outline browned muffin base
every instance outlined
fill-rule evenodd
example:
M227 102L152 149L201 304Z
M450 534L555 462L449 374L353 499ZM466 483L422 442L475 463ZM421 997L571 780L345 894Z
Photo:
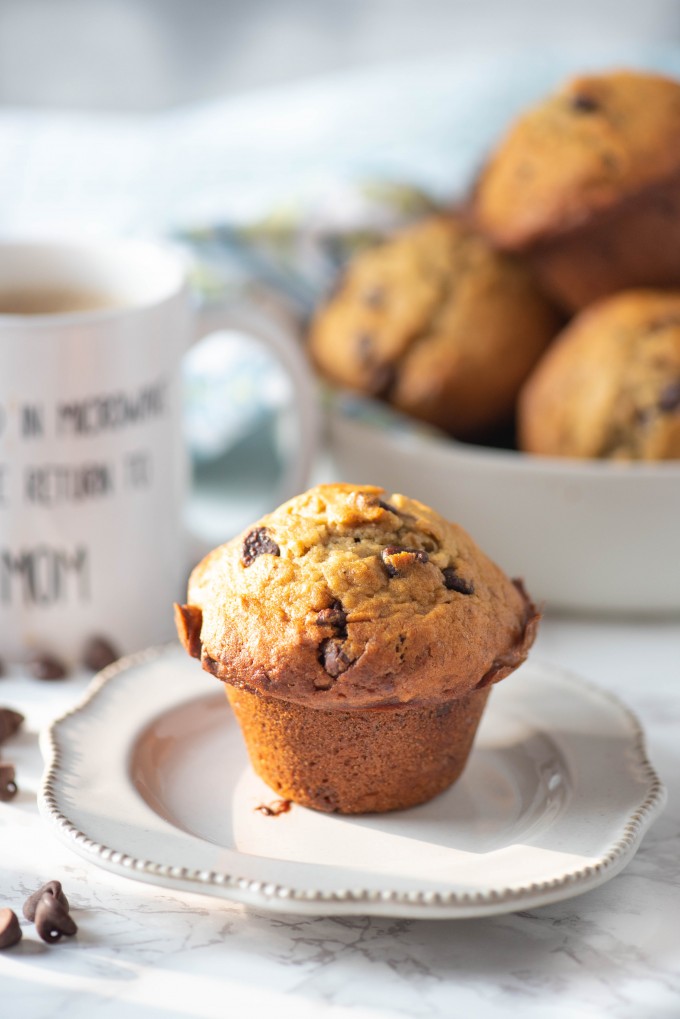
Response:
M259 776L282 797L319 811L352 814L383 812L407 808L427 801L448 788L463 772L491 687L475 691L460 699L435 705L374 708L350 711L315 709L226 685L226 693L244 735L252 766Z
M619 205L577 228L536 245L530 252L535 271L546 289L565 309L576 312L600 298L618 291L638 287L680 287L680 174L621 201Z

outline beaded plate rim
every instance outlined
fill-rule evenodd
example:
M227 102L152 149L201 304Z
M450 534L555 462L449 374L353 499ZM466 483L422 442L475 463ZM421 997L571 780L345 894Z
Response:
M623 715L630 726L632 765L648 783L647 793L631 812L620 836L593 863L550 880L474 892L374 889L341 889L330 891L264 882L227 873L159 863L137 857L91 838L63 813L57 802L62 768L59 729L62 723L86 709L106 686L127 670L150 663L178 647L174 642L127 655L98 673L77 703L54 720L41 734L41 745L46 766L37 801L43 817L56 826L56 834L74 850L102 867L140 880L224 898L277 912L324 914L369 914L373 915L454 918L502 914L558 901L588 891L615 876L634 855L651 823L661 814L667 798L667 791L647 755L643 728L635 713L615 695L573 673L555 666L539 663L553 675L581 687L587 693L599 697Z

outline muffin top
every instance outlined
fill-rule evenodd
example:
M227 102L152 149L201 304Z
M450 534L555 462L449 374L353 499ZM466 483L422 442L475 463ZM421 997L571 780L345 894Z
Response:
M555 310L537 289L527 269L513 257L497 253L457 215L441 215L427 219L353 259L331 299L318 312L310 330L309 351L318 369L332 381L385 399L402 410L461 437L487 427L510 415L519 387L558 328Z
M680 292L641 290L625 292L597 303L574 319L548 352L522 390L519 405L519 443L528 452L560 456L654 460L680 458Z
M415 500L371 486L320 485L282 505L238 537L210 553L191 573L187 606L176 606L177 629L187 650L202 661L203 667L225 682L282 699L323 708L350 708L448 701L503 678L523 661L534 638L538 615L519 582L513 582L481 552L466 532Z
M578 227L592 217L680 171L680 82L650 73L622 71L603 75L579 77L567 83L561 90L519 118L488 162L476 186L474 204L476 224L499 246L514 251Z

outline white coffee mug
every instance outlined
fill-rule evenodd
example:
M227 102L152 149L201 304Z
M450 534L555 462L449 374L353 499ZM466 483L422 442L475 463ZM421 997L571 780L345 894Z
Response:
M122 654L168 638L172 633L172 602L183 593L188 564L184 514L189 477L182 433L181 360L199 325L187 282L187 262L181 253L170 247L136 240L65 243L0 243L0 659L19 660L37 652L54 654L73 666L90 636L106 637ZM267 346L288 372L294 388L299 430L298 455L277 498L285 498L306 486L317 431L314 392L303 354L284 331L251 310L230 308L209 324L241 328Z

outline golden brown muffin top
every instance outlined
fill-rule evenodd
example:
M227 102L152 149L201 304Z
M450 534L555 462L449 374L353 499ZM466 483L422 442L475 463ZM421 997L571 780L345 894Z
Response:
M490 159L477 184L474 204L476 223L499 247L516 250L572 229L590 218L680 171L680 83L657 74L621 71L602 75L585 76L569 81L561 90L519 118Z
M178 631L187 650L202 660L203 667L227 683L312 706L348 708L450 700L502 678L523 662L534 637L538 614L518 582L511 582L462 529L415 500L371 486L320 485L282 505L238 537L213 551L195 568L190 579L187 605L177 608Z
M402 410L458 435L466 435L501 421L511 413L518 388L560 325L553 307L538 290L528 270L514 258L495 251L456 214L433 216L399 233L380 245L361 253L351 263L330 301L318 311L310 330L309 351L316 365L327 378L370 395L383 397Z
M521 447L529 452L560 456L654 460L680 458L680 293L648 290L630 291L599 301L571 322L539 364L521 392L519 407L519 439Z

